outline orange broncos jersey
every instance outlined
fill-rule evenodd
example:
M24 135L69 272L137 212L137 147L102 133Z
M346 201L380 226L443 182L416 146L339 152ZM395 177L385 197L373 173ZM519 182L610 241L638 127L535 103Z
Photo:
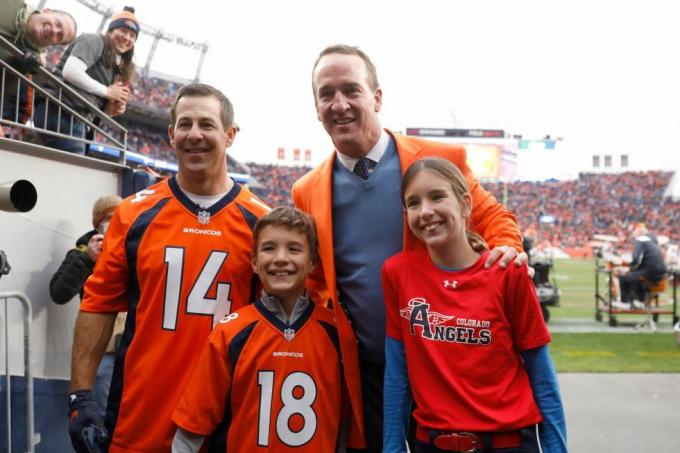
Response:
M170 417L213 326L226 315L254 300L256 280L251 267L252 229L256 221L268 208L248 190L238 184L210 209L202 210L181 191L175 179L171 178L139 192L123 201L114 214L93 273L85 285L85 296L80 308L84 312L113 312L128 311L126 326L117 354L107 409L106 425L112 438L110 452L169 452L175 428Z
M203 435L210 434L225 416L229 421L226 449L229 453L263 451L334 452L338 438L344 391L344 384L338 332L331 311L311 302L297 321L292 326L287 326L258 302L228 316L220 322L211 335L197 366L173 415L173 420L186 431Z

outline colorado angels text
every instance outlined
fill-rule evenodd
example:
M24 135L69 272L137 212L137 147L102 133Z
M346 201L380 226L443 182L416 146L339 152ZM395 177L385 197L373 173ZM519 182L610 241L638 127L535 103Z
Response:
M412 299L408 302L408 306L400 311L401 316L409 321L411 335L419 335L423 338L434 341L440 341L452 343L459 343L475 345L487 345L491 343L492 339L489 321L481 321L473 323L467 321L457 324L465 324L465 326L459 326L442 325L456 318L452 315L446 315L430 311L430 306L424 298L417 297ZM419 327L419 332L416 332L416 327ZM470 327L471 323L475 327Z

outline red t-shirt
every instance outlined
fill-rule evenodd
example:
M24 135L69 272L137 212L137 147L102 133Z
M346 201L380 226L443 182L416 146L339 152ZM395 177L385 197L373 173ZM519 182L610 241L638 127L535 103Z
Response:
M245 188L236 184L228 194L206 211L200 209L186 197L173 178L154 185L124 200L114 214L93 274L85 284L85 296L80 308L84 312L129 312L112 379L106 423L112 437L110 453L138 451L153 452L169 451L175 429L170 417L202 348L215 324L227 314L254 300L256 281L251 268L252 225L268 208Z
M338 437L344 390L338 334L331 311L312 303L292 326L287 327L258 302L229 316L219 323L211 335L197 366L172 417L178 426L192 433L206 435L212 432L227 412L230 421L227 436L227 452L232 453L261 451L334 452Z
M519 352L541 346L550 341L550 335L544 322L533 285L527 273L527 267L510 265L504 270L497 265L484 269L485 253L471 267L458 271L443 270L432 262L426 250L399 253L385 262L382 275L385 298L388 336L403 342L411 390L416 404L414 416L420 426L433 430L483 432L509 431L538 423L541 419Z

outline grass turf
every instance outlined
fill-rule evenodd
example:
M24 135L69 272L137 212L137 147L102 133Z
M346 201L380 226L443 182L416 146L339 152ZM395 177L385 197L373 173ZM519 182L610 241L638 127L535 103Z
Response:
M553 269L551 270L550 277L561 290L560 307L550 307L551 318L588 318L595 319L595 295L596 291L595 280L595 260L584 260L574 259L572 260L555 260ZM599 273L599 286L601 295L606 297L606 274ZM670 286L661 298L661 304L672 302L672 290ZM645 316L625 315L626 322L632 322L638 319L642 320ZM671 309L673 305L664 305L665 308ZM667 314L664 319L669 319Z
M554 333L550 349L558 372L595 372L600 373L615 372L634 373L655 372L669 372L676 373L680 372L680 349L673 335L665 334L623 334L601 333Z
M676 342L674 335L666 333L648 334L615 333L617 328L612 327L608 333L553 333L551 352L558 372L680 372L680 348ZM561 290L560 307L549 307L552 320L562 320L572 318L589 318L595 324L595 260L555 260L550 276ZM629 324L644 319L644 315L617 315L618 322ZM672 291L670 287L661 298L662 305L672 301ZM606 288L606 275L600 274L600 292L604 295ZM608 315L603 312L603 321L599 326L607 326ZM670 315L663 315L660 319L664 322L670 322ZM670 309L672 305L663 306Z

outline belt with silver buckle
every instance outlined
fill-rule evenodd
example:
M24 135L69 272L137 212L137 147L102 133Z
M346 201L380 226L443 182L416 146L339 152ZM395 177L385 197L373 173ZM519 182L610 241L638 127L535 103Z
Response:
M440 449L450 451L464 453L473 453L477 451L478 439L476 434L468 432L459 432L455 433L438 433L432 440L433 445Z
M505 432L482 433L464 432L452 432L428 430L417 426L416 438L421 441L431 444L442 450L463 453L473 453L478 450L486 447L484 439L491 439L491 448L515 448L520 446L522 437L520 430Z

